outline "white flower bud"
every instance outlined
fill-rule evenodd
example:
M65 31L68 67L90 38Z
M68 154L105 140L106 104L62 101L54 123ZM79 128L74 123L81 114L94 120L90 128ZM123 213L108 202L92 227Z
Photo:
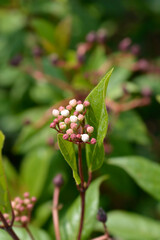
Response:
M69 101L69 105L72 105L70 106L75 107L77 103L76 99L73 99Z
M65 109L66 110L62 110L61 113L62 116L67 117L69 115L69 111Z
M59 115L59 111L57 109L53 109L52 111L52 115L56 117Z
M73 114L70 118L70 121L73 123L77 122L77 117L74 115Z
M76 111L81 112L82 112L84 107L83 104L78 104L76 107Z
M89 140L89 135L87 134L83 134L82 133L81 138L83 142L88 142Z

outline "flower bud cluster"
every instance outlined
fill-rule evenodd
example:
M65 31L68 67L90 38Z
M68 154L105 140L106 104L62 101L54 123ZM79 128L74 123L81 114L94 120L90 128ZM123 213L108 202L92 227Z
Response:
M55 129L58 133L62 133L63 135L63 139L76 143L84 143L93 144L97 143L95 138L91 138L92 132L93 134L94 129L93 127L89 125L85 125L85 116L87 109L90 105L91 104L87 101L82 102L81 100L77 101L76 99L72 99L66 107L60 106L59 109L54 109L53 108L52 113L55 118L51 124L50 125L51 128Z
M35 198L37 197L30 197L30 194L27 192L25 192L23 196L23 198L17 197L12 201L11 202L11 203L15 218L15 221L21 224L22 225L27 225L30 221L31 213L37 199ZM5 213L4 216L9 225L10 222L10 218L9 214Z

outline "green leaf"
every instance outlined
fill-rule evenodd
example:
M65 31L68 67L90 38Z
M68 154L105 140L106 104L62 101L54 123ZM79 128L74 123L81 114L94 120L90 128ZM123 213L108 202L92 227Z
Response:
M48 176L48 172L50 168L50 163L52 159L53 151L51 148L42 148L42 147L33 151L26 155L26 156L22 163L20 171L21 175L21 178L23 182L23 187L33 195L37 197L39 197L42 193L42 191L45 185L46 180Z
M55 31L55 39L56 45L58 48L59 53L63 56L69 44L71 33L71 19L72 18L68 17L64 19L56 26Z
M147 145L150 143L150 139L149 139L146 126L141 118L136 112L136 111L131 110L133 111L130 111L122 112L117 120L112 132L112 136L117 139L121 140L121 139L129 141L133 141L139 144L146 145ZM113 121L115 121L114 118ZM125 131L125 135L124 133Z
M35 240L51 240L50 236L47 233L40 229L33 227L30 226L29 228L31 232L34 237ZM29 235L25 229L24 228L14 227L14 230L19 238L20 239L26 240L30 240L31 239ZM9 234L5 231L4 230L0 230L0 239L3 240L12 240L12 239Z
M123 211L112 211L108 213L107 214L108 218L107 225L109 232L115 236L124 240L143 240L141 239L150 240L158 240L160 235L160 224L159 222L149 218L133 213L131 213ZM104 232L104 228L103 228L102 224L96 223L95 228L95 230Z
M1 154L4 141L4 136L2 132L0 130L0 211L4 213L5 212L10 212L11 208L8 194L7 184L4 171L2 161L2 154Z
M74 177L77 184L80 184L81 181L79 176L78 173L76 160L76 156L74 146L74 144L68 141L64 140L62 136L63 136L62 134L58 134L57 136L58 138L58 142L60 150L65 159L72 169L73 171L73 177Z
M88 240L96 221L96 216L98 208L99 202L99 190L98 190L100 185L106 178L106 176L103 176L94 181L90 186L86 193L85 217L83 231L81 240ZM80 221L80 214L81 210L80 203L80 197L78 197L71 206L62 219L60 224L61 230L61 237L66 240L77 239L78 232Z
M113 70L112 68L102 79L99 83L92 91L87 97L86 100L90 102L90 107L89 107L86 115L87 123L94 127L94 132L93 137L96 138L97 142L95 145L91 145L87 144L86 147L87 163L90 170L93 171L101 167L102 164L104 159L104 152L103 141L107 131L108 125L108 116L106 108L105 100L108 82Z
M155 198L159 200L160 200L160 165L154 162L152 162L142 157L138 156L127 156L129 157L124 157L112 158L108 160L108 163L114 165L118 166L125 170L135 181L143 190L150 194Z

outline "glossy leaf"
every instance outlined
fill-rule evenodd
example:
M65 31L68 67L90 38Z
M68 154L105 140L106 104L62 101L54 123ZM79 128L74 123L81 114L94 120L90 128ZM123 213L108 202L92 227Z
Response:
M102 181L106 179L107 178L103 176L93 182L90 186L86 193L86 202L84 226L81 240L88 240L96 221L96 216L98 208L99 202L99 187L102 182ZM62 219L60 224L61 228L61 237L66 240L77 239L78 232L80 220L80 214L81 210L80 203L80 197L78 197L71 206Z
M143 240L141 239L150 240L158 240L160 235L160 223L150 218L145 217L134 213L131 213L123 211L112 211L108 213L107 212L108 219L107 226L110 233L114 236L124 240ZM100 231L104 231L102 224L97 223L95 226L95 230Z
M126 171L136 182L142 189L150 194L155 198L159 200L160 200L160 165L156 163L150 161L142 157L138 156L131 156L127 157L124 157L112 158L108 160L108 163L120 167Z
M58 134L58 142L60 150L65 159L72 169L73 173L73 177L74 177L77 184L80 184L81 181L79 176L78 173L76 160L76 156L74 146L74 144L68 141L64 140L62 136L63 136L62 134Z
M50 236L47 233L40 229L38 229L34 227L29 227L29 228L31 232L34 237L35 240L51 240ZM30 240L31 239L29 235L25 229L24 228L14 227L14 230L19 238L20 239L26 240ZM12 239L9 234L5 231L4 230L0 230L0 239L5 240L12 240Z
M104 152L103 141L107 131L108 125L108 115L107 113L105 101L107 88L108 83L113 70L113 69L107 73L99 83L92 91L88 96L86 100L90 102L90 107L89 107L86 115L87 123L94 127L94 132L93 137L96 138L97 142L95 145L88 145L87 143L86 147L87 163L90 170L93 171L101 167L102 164L104 159Z
M2 132L0 130L0 211L3 212L10 212L11 209L10 204L8 193L7 185L4 171L2 161L2 155L1 153L4 141L4 136Z
M134 111L133 110L131 111L122 112L117 120L112 132L113 137L119 139L119 142L122 138L124 140L136 142L136 143L144 145L148 145L150 142L150 140L148 136L147 129L145 124L138 114ZM115 121L114 118L113 121ZM124 133L125 131L125 135Z
M40 196L44 187L44 185L48 176L48 172L50 167L50 162L52 159L53 150L49 148L39 148L31 152L27 155L26 156L22 163L21 168L21 178L23 182L23 185L26 190L30 192L31 195L38 197Z

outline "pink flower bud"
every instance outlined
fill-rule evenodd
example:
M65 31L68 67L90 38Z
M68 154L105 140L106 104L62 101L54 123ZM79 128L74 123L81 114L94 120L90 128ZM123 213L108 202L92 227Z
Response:
M53 121L50 125L50 128L55 128L56 125Z
M24 204L26 204L26 205L30 203L30 199L24 199Z
M58 121L61 121L63 118L63 116L61 115L58 116Z
M37 200L37 198L36 197L32 197L31 200L32 202L36 202Z
M15 201L11 201L11 205L13 209L14 207L15 209L16 203Z
M72 128L70 129L77 129L78 125L75 123L71 123L70 127Z
M78 116L79 112L77 111L75 111L74 114L76 116Z
M84 101L83 105L86 107L87 107L91 104L87 101Z
M81 139L81 134L77 134L76 137L76 138Z
M59 125L60 129L62 130L66 129L66 124L64 122L60 122Z
M33 208L33 204L28 204L27 207L27 209L31 210Z
M20 217L16 216L18 217L15 217L15 221L18 222L20 221Z
M71 109L72 111L72 106L71 105L67 105L66 108L66 109L70 111Z
M70 118L65 118L64 122L67 124L71 123L70 122Z
M22 216L20 219L20 221L24 224L28 222L29 220L27 216Z
M82 102L83 101L79 100L78 99L77 104L82 104Z
M22 206L18 209L22 212L23 212L25 208Z
M76 134L71 134L70 138L73 140L76 138Z
M20 197L16 197L15 200L15 202L20 203L18 202L22 199Z
M69 101L69 104L73 107L75 107L77 103L76 99L73 99Z
M91 139L91 144L95 144L96 143L96 139L94 138Z
M84 115L80 114L78 116L78 120L81 121L84 119Z
M70 137L69 136L68 134L64 134L63 137L64 140L66 140Z
M86 129L91 126L88 124L87 124L83 127Z
M9 218L9 214L5 213L3 215L5 219L8 219Z
M92 126L88 126L90 127L87 127L87 132L89 133L93 133L94 129Z
M53 122L56 124L59 122L57 118L56 119L55 118Z
M69 135L73 134L73 130L71 129L69 129L65 132Z
M65 109L63 106L60 106L59 109L59 111L61 111Z
M30 196L29 192L26 192L22 195L26 198L28 198Z

